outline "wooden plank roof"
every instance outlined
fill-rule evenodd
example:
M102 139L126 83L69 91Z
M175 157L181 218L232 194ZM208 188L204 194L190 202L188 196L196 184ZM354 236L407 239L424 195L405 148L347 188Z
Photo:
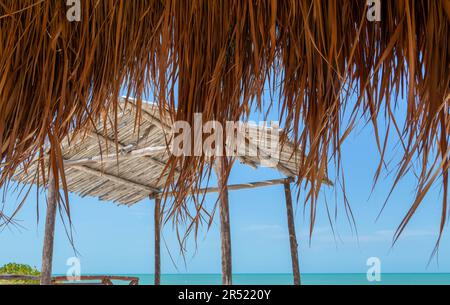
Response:
M62 143L62 152L65 163L65 169L68 191L83 196L91 196L106 201L110 201L126 205L131 205L149 197L157 195L164 186L167 179L167 173L164 169L170 156L167 145L171 135L171 123L169 115L165 113L161 114L156 104L144 103L140 125L136 127L136 107L133 101L120 100L117 118L117 141L119 152L117 155L115 133L111 126L114 118L112 114L105 120L99 122L93 127L73 138L69 137ZM270 154L263 148L262 142L271 140L258 138L257 133L263 127L246 124L247 132L245 136L245 143L239 143L247 146L247 153L237 158L243 163L255 168L261 165ZM298 163L293 152L293 144L288 142L280 148L280 158L275 167L286 176L293 177L298 171ZM26 183L35 183L37 167L35 163L25 172L21 169L16 176L16 180ZM175 173L176 179L179 174Z

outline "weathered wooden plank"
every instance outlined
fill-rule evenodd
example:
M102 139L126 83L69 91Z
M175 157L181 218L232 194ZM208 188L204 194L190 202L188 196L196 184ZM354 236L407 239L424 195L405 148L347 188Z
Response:
M84 165L89 165L96 164L100 162L115 162L118 160L122 161L134 158L150 156L166 152L167 150L167 146L158 146L154 147L147 147L130 151L126 153L121 154L111 153L113 154L100 155L92 157L75 160L64 160L64 167L70 167Z
M228 191L235 190L253 189L256 188L271 186L283 184L287 182L290 183L294 181L294 178L290 177L291 178L285 178L268 180L264 181L254 182L239 184L228 185L227 188ZM219 185L219 187L210 187L201 189L198 191L200 194L205 193L216 193L220 192L221 189ZM168 197L176 195L176 191L172 191L167 194Z
M53 174L51 170L50 171L48 185L46 218L43 249L42 259L41 276L41 285L51 285L52 283L51 277L52 273L53 252L54 240L55 222L56 218L57 202L58 191L56 188L56 182Z
M154 222L155 238L155 263L154 280L154 284L156 285L160 285L161 268L160 251L160 241L161 219L161 199L159 198L155 198Z
M219 157L217 161L216 167L216 171L218 183L219 195L220 219L221 244L221 248L222 278L222 285L232 285L232 262L231 239L230 227L229 204L228 191L227 184L224 178L226 165L224 164L227 160L223 157Z
M298 245L296 237L294 218L293 212L292 197L291 192L290 185L287 181L284 185L287 213L288 226L290 243L291 254L293 274L294 280L294 285L301 285L300 274L298 255Z
M105 173L85 166L73 166L72 168L92 175L95 176L106 179L116 183L128 186L132 188L147 192L150 194L155 193L159 193L160 191L158 188L154 187L148 186L116 176Z

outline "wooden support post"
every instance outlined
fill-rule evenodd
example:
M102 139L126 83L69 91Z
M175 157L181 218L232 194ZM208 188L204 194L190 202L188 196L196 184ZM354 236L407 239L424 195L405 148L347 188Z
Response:
M154 284L156 285L160 285L161 264L160 263L160 240L161 218L161 199L158 195L155 199L154 224L155 222L155 263L154 280Z
M298 245L296 237L294 220L292 200L291 191L289 182L285 182L284 185L285 196L286 200L287 216L290 241L291 256L294 280L294 285L301 285L300 275L298 255Z
M225 157L219 157L215 168L218 182L219 195L220 213L221 248L222 278L222 285L232 285L232 261L231 242L230 225L229 206L228 191L227 184L224 178L226 166L225 166L224 162L226 162Z
M48 183L47 204L45 230L42 259L41 276L40 285L51 285L52 283L51 277L52 273L53 252L54 238L55 224L57 205L57 201L58 191L56 188L56 182L52 171L50 171L49 179Z

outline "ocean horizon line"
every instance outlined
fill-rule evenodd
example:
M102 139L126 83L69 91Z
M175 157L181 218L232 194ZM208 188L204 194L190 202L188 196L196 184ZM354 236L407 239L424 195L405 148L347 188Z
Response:
M306 273L300 273L303 275L357 275L366 274L366 272L310 272ZM401 274L423 274L425 275L430 274L436 275L440 274L445 275L450 274L450 271L446 272L382 272L382 274L387 275L392 274L396 275ZM154 273L115 273L111 272L105 273L91 272L93 273L82 273L88 275L154 275ZM260 273L256 272L244 273L231 273L234 275L292 275L292 273L272 273L268 272ZM161 275L221 275L221 273L161 273ZM55 274L58 275L66 275L64 274Z

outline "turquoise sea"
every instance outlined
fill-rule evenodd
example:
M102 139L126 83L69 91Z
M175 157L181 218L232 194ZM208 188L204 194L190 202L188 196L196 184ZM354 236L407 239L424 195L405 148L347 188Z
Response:
M381 275L381 282L369 282L365 274L302 274L302 284L309 285L405 285L450 285L450 273L392 273ZM164 285L221 285L221 274L165 274L161 276L161 283ZM233 274L233 284L240 285L291 285L293 282L292 275L288 274ZM130 274L126 276L131 276L140 277L140 285L152 285L154 278L152 274Z

